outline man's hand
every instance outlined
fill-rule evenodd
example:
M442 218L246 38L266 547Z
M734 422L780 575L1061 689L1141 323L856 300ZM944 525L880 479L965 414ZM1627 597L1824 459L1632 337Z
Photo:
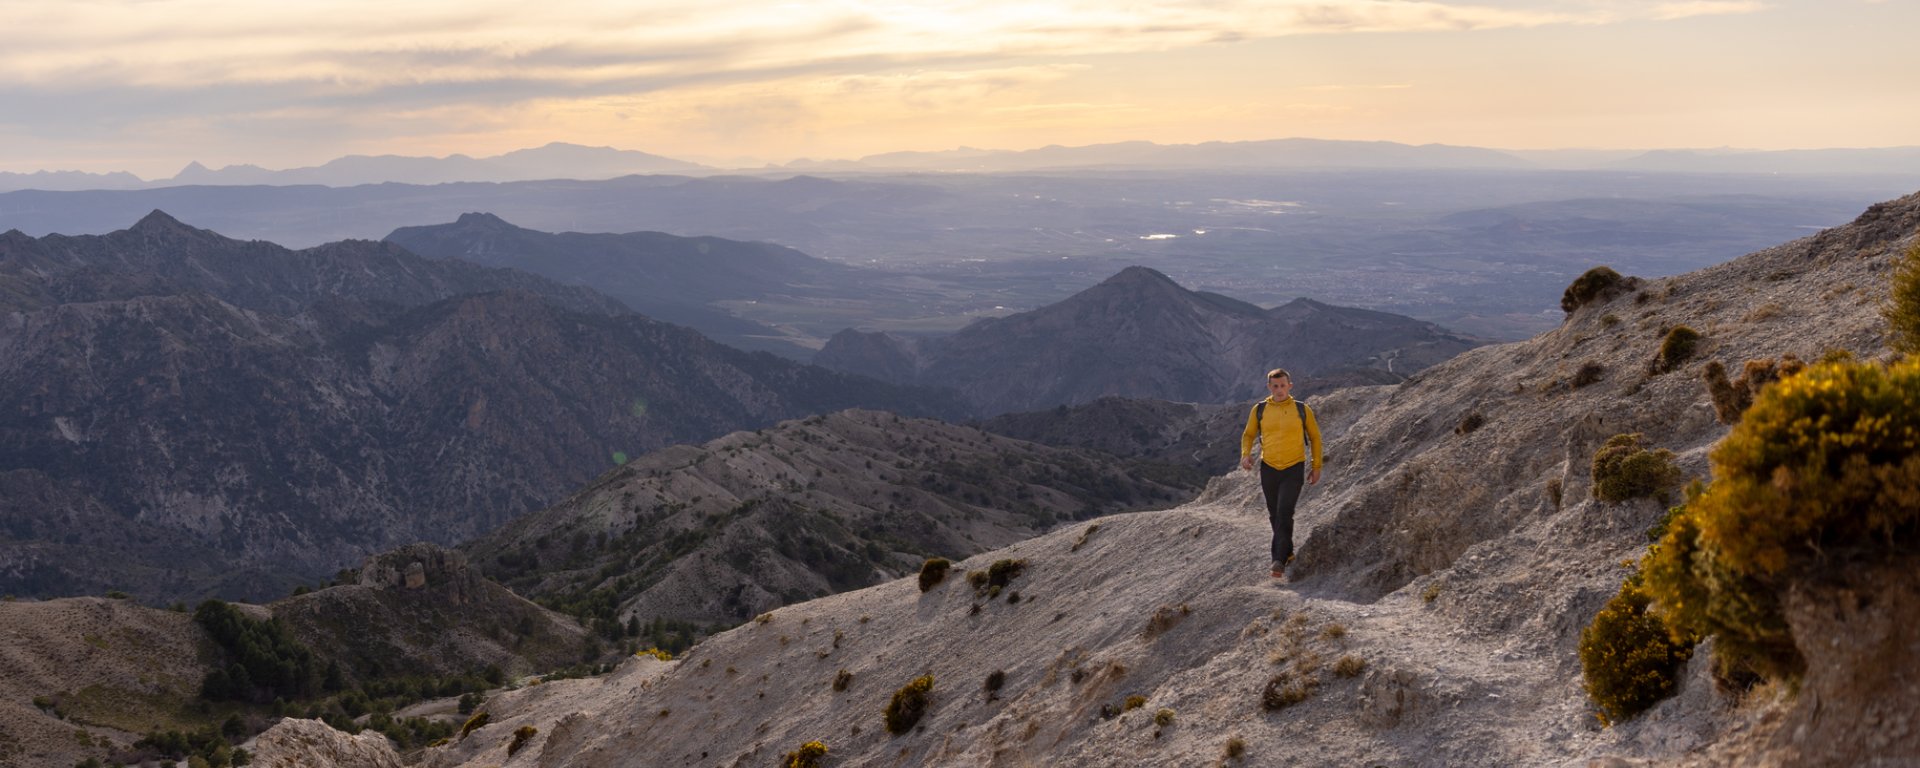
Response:
M1244 470L1253 470L1253 458L1250 454L1242 457L1240 464L1240 468Z
M1321 471L1317 468L1310 470L1307 476L1307 482L1310 484L1317 484L1320 478Z

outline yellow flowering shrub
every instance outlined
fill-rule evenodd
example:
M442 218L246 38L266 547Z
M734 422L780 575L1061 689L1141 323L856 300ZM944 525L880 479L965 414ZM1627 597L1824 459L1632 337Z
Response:
M1790 582L1852 559L1870 559L1912 549L1920 534L1920 358L1889 366L1842 360L1818 364L1763 389L1737 425L1711 453L1713 483L1694 495L1643 560L1646 588L1661 616L1675 633L1719 635L1720 647L1769 677L1795 676L1804 667L1780 608L1779 597Z
M1692 642L1671 637L1665 624L1647 611L1650 600L1635 578L1629 579L1581 634L1579 651L1586 691L1599 708L1602 721L1609 724L1636 716L1674 692L1681 668L1692 655Z

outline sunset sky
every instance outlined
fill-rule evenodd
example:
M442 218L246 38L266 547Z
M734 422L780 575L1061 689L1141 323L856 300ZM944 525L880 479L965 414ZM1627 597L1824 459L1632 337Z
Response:
M1207 0L1142 4L1117 0L949 0L934 2L463 0L458 2L169 0L0 0L8 44L0 47L0 170L129 170L149 178L170 176L188 162L297 167L348 154L487 155L558 141L611 146L730 166L965 146L1012 149L1144 139L1165 143L1304 137L1514 148L1745 147L1767 149L1920 145L1920 81L1911 52L1920 29L1920 3L1913 0Z

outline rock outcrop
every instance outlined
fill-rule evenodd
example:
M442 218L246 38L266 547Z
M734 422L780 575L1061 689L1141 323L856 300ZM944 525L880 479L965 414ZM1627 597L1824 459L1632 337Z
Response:
M337 731L317 720L285 718L242 747L249 750L251 759L248 765L266 768L311 768L316 765L332 768L403 768L405 764L384 735L373 731L350 735Z

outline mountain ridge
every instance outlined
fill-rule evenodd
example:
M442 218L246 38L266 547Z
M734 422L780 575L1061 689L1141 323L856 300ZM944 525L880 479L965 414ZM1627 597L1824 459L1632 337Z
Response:
M0 482L16 516L0 529L0 586L38 596L122 589L145 599L273 596L373 551L421 540L451 544L560 497L631 455L816 412L865 404L925 415L945 413L940 398L723 346L687 329L633 315L603 296L522 273L424 259L390 244L351 241L295 252L264 242L231 240L153 213L134 228L104 236L0 237L0 275L12 321L0 326L0 468Z
M1387 313L1337 307L1301 298L1270 310L1219 294L1189 291L1156 270L1135 265L1067 299L1027 312L981 319L951 335L907 340L850 329L832 337L813 359L830 368L898 383L953 387L984 415L1076 405L1110 395L1210 404L1262 397L1265 373L1276 366L1290 369L1304 395L1352 384L1391 382L1480 342L1431 324Z

